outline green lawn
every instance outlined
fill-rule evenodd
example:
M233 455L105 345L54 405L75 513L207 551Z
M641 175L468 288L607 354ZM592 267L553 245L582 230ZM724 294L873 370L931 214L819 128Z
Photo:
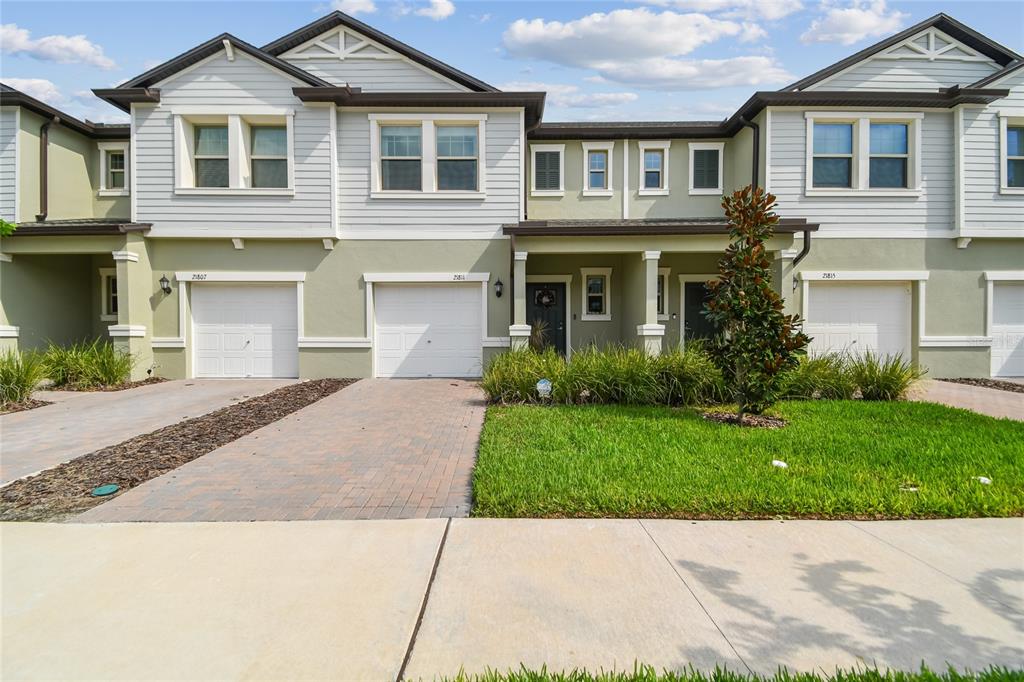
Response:
M593 406L495 406L488 409L474 477L476 516L521 517L836 518L905 518L1024 515L1024 424L926 403L904 402L809 401L781 403L774 412L791 422L776 430L741 428L709 422L692 410L657 407ZM771 466L773 458L788 463L787 470ZM989 486L977 481L979 475L992 479Z
M694 670L659 672L649 666L636 666L632 672L605 672L593 673L583 670L575 670L567 672L550 672L545 669L531 670L524 668L503 673L494 671L479 675L461 674L451 680L455 682L1019 682L1024 679L1022 671L994 667L978 672L961 672L951 669L937 673L926 668L914 672L868 669L838 670L831 674L813 673L793 673L781 671L769 676L744 674L721 669L706 673Z

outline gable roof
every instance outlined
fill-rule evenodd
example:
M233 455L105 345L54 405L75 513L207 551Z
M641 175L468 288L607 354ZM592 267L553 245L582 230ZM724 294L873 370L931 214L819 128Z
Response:
M844 70L882 51L898 44L929 28L935 28L982 54L992 59L1001 66L1005 67L1015 61L1022 59L1020 55L943 13L939 13L901 32L896 34L783 88L782 91L802 90Z
M130 107L131 98L136 97L140 89L145 89L225 49L224 42L228 41L234 49L244 53L311 86L330 87L331 84L286 61L280 59L228 33L223 33L154 68L111 89L93 90L98 96L123 110L128 111Z
M130 135L130 128L128 124L111 124L95 123L87 120L83 121L7 85L0 82L0 106L20 106L48 119L59 118L59 124L80 134L97 139L128 139Z
M418 50L340 11L335 11L330 14L282 37L262 47L263 52L276 57L322 34L339 26L343 26L361 34L411 60L473 91L480 92L495 92L496 88Z

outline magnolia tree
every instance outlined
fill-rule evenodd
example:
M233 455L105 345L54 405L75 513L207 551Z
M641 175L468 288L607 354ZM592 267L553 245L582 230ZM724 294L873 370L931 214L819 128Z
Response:
M773 212L776 198L762 189L749 186L723 198L722 205L730 224L730 243L719 265L719 278L708 283L709 297L703 314L720 330L710 348L726 379L738 408L737 418L741 422L745 413L759 414L777 400L782 372L795 366L798 361L798 353L808 345L810 339L801 331L802 323L798 316L783 314L783 299L772 287L771 261L764 244L773 234L779 217Z

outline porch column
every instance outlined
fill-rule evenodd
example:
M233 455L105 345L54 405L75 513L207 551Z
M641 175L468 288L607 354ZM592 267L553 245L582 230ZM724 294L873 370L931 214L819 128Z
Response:
M514 256L513 283L513 323L509 329L511 346L514 350L527 347L531 330L530 326L526 320L526 306L527 302L526 289L527 280L526 269L526 264L528 253L524 251L515 251Z
M131 380L136 381L146 378L153 365L151 342L152 310L150 298L153 294L153 277L145 238L141 234L127 233L123 249L111 252L116 266L116 280L118 316L117 323L108 327L108 332L116 348L131 355L136 361L131 374Z
M644 323L637 326L637 334L641 341L644 349L651 355L661 354L663 337L665 333L665 325L658 323L657 308L658 268L661 251L645 251L642 255L644 266L645 296L644 305Z

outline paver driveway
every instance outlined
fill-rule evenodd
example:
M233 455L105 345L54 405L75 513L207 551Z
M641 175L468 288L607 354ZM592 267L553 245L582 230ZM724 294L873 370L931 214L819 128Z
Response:
M457 380L423 379L419 380L363 380L74 518L82 522L135 521L242 521L265 520L413 518L467 516L471 501L471 474L485 409L483 393L475 383Z
M1007 418L1024 421L1024 394L984 387L932 380L927 380L920 383L915 389L914 395L916 399L970 410L998 418Z
M294 382L293 380L247 379L243 380L188 380L170 381L116 392L54 392L52 398L46 391L36 396L55 404L36 409L0 416L0 484L29 475L102 448L192 417L200 416L247 398L260 395Z

